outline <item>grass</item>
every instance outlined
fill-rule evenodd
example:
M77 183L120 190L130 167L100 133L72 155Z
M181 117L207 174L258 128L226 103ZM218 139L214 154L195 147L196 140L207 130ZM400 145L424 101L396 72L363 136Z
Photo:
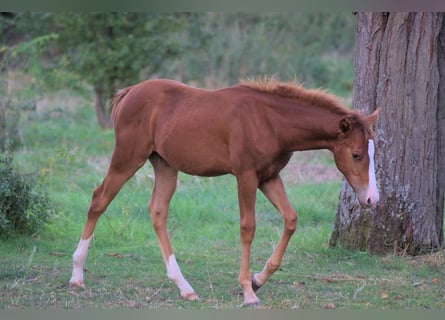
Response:
M184 274L200 296L200 300L192 302L180 300L178 289L167 279L154 232L146 209L153 183L151 166L147 165L128 182L98 223L86 266L85 278L87 289L76 291L69 288L68 283L71 273L71 256L80 236L92 191L105 175L113 144L112 131L102 131L96 126L92 106L86 102L77 108L65 109L58 104L56 113L51 108L29 115L23 124L24 147L17 154L15 159L23 170L39 170L46 175L46 185L57 207L58 215L44 231L34 237L2 241L0 249L0 308L84 309L157 308L218 309L240 308L242 301L241 291L237 282L240 254L238 216L235 180L230 176L203 179L180 174L177 192L170 205L169 230L176 256ZM366 253L328 247L340 187L338 176L320 181L294 173L295 168L323 168L336 171L329 153L317 152L295 154L289 169L284 172L289 198L299 213L299 227L287 250L282 266L258 293L263 309L362 309L445 308L445 256L443 251L421 257L371 256ZM260 271L277 242L282 226L280 216L262 195L258 192L257 209L257 231L252 250L252 271Z

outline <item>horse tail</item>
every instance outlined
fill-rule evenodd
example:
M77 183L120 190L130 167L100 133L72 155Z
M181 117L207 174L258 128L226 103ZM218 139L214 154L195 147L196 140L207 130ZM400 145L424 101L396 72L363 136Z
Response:
M130 86L119 90L113 97L111 101L111 115L113 122L114 124L119 110L120 103L122 100L128 93L133 87L134 86Z

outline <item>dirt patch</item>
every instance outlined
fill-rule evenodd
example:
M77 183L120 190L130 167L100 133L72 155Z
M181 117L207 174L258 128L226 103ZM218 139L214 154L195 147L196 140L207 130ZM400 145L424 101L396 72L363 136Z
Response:
M332 162L330 152L322 151L308 151L310 152L296 153L294 155L288 164L283 170L281 175L285 183L289 184L310 183L319 183L331 181L341 181L342 175Z
M342 175L340 173L337 169L327 165L319 164L290 163L289 163L283 172L283 180L287 183L292 184L296 184L304 182L309 183L319 183L329 181L339 181L342 179Z
M71 111L79 106L87 104L91 104L91 102L85 98L80 96L74 96L69 93L61 91L62 92L49 93L44 96L36 101L36 112L40 113L49 112L54 112Z
M409 257L409 261L411 265L416 266L423 265L427 265L431 267L438 267L445 266L445 250L441 250L441 251L434 252L429 254L421 255L413 257Z

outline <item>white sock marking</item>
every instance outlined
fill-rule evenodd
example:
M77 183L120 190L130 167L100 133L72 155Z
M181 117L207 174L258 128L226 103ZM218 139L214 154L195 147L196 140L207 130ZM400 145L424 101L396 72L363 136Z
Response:
M184 277L178 265L174 254L173 254L171 255L170 255L166 264L167 274L168 278L172 281L177 285L181 292L181 296L183 296L184 297L195 293L193 289Z
M76 249L73 255L73 267L72 276L70 282L72 284L79 285L83 286L83 272L84 266L87 256L89 245L92 238L92 236L89 238L84 240L82 239L80 240Z

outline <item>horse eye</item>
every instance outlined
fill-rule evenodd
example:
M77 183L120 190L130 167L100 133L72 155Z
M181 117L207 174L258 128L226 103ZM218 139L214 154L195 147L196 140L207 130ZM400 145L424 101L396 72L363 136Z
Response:
M354 160L359 161L363 158L358 154L354 153L352 156Z

